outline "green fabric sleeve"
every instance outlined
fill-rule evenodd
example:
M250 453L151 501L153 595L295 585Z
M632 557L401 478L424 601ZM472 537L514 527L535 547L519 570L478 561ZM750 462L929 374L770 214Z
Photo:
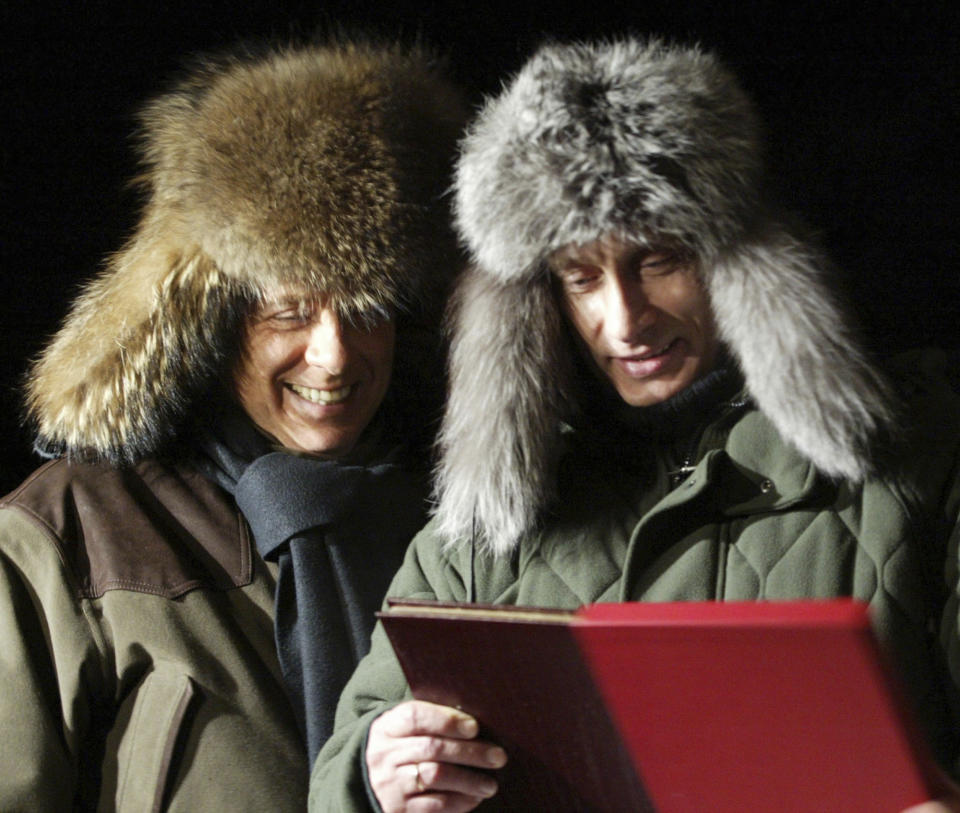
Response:
M83 603L78 599L76 587L70 583L55 543L18 509L0 509L0 687L0 730L4 731L3 765L0 771L0 811L73 810L84 773L78 764L79 745L89 724L90 694L100 679L96 647Z
M953 529L948 541L944 575L949 589L940 623L939 639L945 658L952 688L953 720L960 721L960 473L956 473L952 480L952 486L944 503L953 523ZM960 749L958 749L951 767L952 778L960 783ZM954 743L960 743L960 729L954 732Z

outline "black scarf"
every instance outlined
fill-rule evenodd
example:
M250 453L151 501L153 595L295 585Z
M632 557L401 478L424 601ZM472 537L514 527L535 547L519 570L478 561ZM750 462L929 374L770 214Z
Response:
M310 764L331 732L338 696L360 658L366 654L375 617L391 579L400 564L407 543L425 522L426 478L401 465L400 447L387 451L369 435L352 462L328 460L276 449L242 412L232 411L201 439L201 470L232 494L250 526L259 553L265 560L278 562L275 614L275 635L282 674L307 746Z

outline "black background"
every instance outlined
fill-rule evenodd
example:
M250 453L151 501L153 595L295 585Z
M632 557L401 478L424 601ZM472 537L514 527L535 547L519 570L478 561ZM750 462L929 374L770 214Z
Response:
M889 1L794 3L747 0L549 3L545 2L311 2L195 0L95 3L67 0L26 3L8 0L0 10L3 92L0 287L0 494L13 487L36 463L20 420L21 382L28 361L59 323L79 283L97 271L105 255L119 247L134 225L140 201L126 183L136 170L131 138L136 110L144 100L167 87L191 54L219 51L241 40L289 42L337 29L368 30L393 38L419 38L448 54L455 77L475 101L494 92L544 38L565 40L631 33L657 33L685 41L698 41L721 54L756 100L767 125L770 163L781 200L815 227L846 275L847 288L875 348L884 354L925 343L959 346L960 282L957 179L959 2Z

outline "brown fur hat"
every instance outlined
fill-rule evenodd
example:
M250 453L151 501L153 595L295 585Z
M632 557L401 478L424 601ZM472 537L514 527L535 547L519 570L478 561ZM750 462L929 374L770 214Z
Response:
M456 141L466 115L462 99L438 71L435 59L421 49L340 43L273 51L264 57L230 57L206 63L172 92L153 101L142 113L145 210L134 236L78 298L65 322L29 374L27 410L37 430L37 450L88 459L132 461L157 451L175 437L204 393L232 360L247 303L277 285L319 292L347 316L376 310L414 314L432 302L457 264L445 197Z

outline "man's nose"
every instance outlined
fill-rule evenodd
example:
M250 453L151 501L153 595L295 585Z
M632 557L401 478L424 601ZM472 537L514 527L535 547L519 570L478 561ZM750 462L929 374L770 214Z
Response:
M633 343L656 320L655 312L645 291L641 281L623 278L618 275L613 277L606 292L604 321L609 337L624 343Z
M345 326L341 317L334 310L323 308L311 326L307 345L304 356L308 364L324 368L329 374L336 375L342 373L347 363L349 352Z

